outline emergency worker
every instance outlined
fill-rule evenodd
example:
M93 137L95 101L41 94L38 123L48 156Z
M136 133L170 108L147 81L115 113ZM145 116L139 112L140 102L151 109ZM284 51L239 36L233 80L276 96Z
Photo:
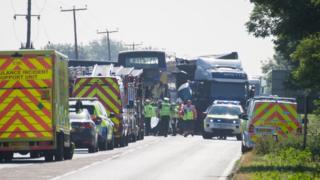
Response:
M192 104L191 100L188 100L186 104L186 105L183 106L183 117L184 129L184 133L183 133L186 138L189 135L194 135L194 122L197 117L197 114L195 106L193 105Z
M157 114L154 116L159 118L158 124L153 128L153 132L155 136L159 135L161 130L161 119L159 115L160 114L160 110L162 101L161 100L155 101L154 100L153 106L155 114Z
M165 97L163 102L161 103L160 112L160 119L161 119L160 123L161 125L160 124L161 129L160 131L163 136L167 137L168 133L170 117L170 107L169 98Z
M146 136L148 136L151 132L151 118L156 114L153 111L155 110L151 104L149 99L146 99L144 109L144 120L146 131Z
M177 127L179 115L179 106L174 103L172 103L171 106L171 120L172 134L174 137L177 133Z

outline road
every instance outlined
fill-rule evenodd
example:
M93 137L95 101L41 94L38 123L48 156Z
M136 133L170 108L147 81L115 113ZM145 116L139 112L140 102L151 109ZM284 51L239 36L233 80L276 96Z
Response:
M4 180L8 179L13 180L19 179L28 180L40 180L44 179L59 180L92 180L96 179L123 180L181 180L204 180L225 179L230 172L236 160L240 158L240 142L233 138L229 138L226 140L204 140L199 136L190 137L185 138L181 136L171 137L146 137L145 140L130 144L128 147L120 148L110 151L106 151L93 154L88 154L86 150L76 150L74 160L68 161L45 163L42 158L30 160L20 156L11 163L0 164L0 179Z

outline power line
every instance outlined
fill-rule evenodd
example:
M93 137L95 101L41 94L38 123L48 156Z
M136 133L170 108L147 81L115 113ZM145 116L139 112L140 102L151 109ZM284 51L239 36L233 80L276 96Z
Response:
M133 52L134 51L136 46L140 46L143 44L141 43L134 43L134 42L130 44L125 44L125 46L129 46L132 47Z
M26 17L27 21L27 40L25 48L27 49L31 49L32 48L31 41L31 17L37 17L39 21L40 19L40 15L32 15L31 12L31 0L28 0L28 3L27 14L16 14L14 15L14 19L17 19L15 18L21 16Z
M62 9L62 7L59 8L61 8L61 12L73 12L74 26L74 30L75 46L75 59L78 60L78 50L77 35L76 17L76 11L78 11L87 10L87 6L86 4L85 8L76 8L74 5L72 9Z
M111 61L112 61L111 57L111 53L110 40L110 35L109 34L118 32L118 30L110 31L106 29L105 31L98 31L97 29L97 34L107 34L107 39L108 53L108 60Z

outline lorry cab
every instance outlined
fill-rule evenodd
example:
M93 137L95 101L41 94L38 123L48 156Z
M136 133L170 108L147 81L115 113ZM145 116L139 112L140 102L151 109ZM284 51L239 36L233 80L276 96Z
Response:
M271 137L276 140L280 140L289 136L295 134L301 130L301 123L298 119L297 106L296 100L293 98L284 98L273 96L259 96L253 98L249 100L247 110L247 114L241 116L244 120L242 124L243 130L242 134L243 138L242 145L242 151L244 152L249 149L253 148L255 143L260 140L264 137Z

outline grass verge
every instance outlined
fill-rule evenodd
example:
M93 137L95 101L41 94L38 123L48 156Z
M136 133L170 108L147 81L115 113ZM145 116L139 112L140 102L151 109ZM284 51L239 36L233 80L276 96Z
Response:
M275 142L271 139L266 139L256 144L256 148L254 150L243 155L232 179L240 180L257 179L294 179L320 179L320 118L315 116L309 116L310 121L307 148L302 150L302 137L295 137L289 138L280 142Z

